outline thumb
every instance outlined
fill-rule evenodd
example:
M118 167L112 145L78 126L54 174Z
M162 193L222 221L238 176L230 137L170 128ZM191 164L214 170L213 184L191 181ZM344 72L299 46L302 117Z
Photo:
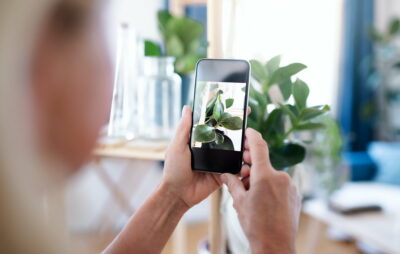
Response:
M192 113L189 107L188 106L184 106L182 113L182 117L176 131L175 138L176 143L180 146L187 146L187 145L189 141L190 133L192 122Z
M226 173L221 175L221 181L225 184L227 185L228 189L232 196L234 200L236 200L245 193L245 188L243 184L239 179L239 178L231 174Z

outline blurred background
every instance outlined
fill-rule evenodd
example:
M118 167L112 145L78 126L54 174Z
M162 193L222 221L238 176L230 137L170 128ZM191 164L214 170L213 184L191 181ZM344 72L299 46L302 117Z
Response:
M284 163L274 163L275 168L289 171L303 193L304 202L297 242L298 253L400 253L400 1L396 0L279 0L145 0L114 0L110 7L110 44L115 58L115 76L113 100L109 124L105 129L94 153L95 159L76 175L67 187L65 208L70 234L77 247L87 253L98 253L110 242L160 181L166 147L175 130L182 106L190 103L193 95L194 71L197 60L210 55L219 57L252 60L252 88L250 104L253 110L248 125L259 130L267 141L282 137L281 144L292 144L297 150L291 153L283 153ZM223 232L224 246L233 253L247 253L248 246L231 206L229 195L223 192L222 202L216 207L207 200L196 206L187 213L163 253L208 253L210 214L216 213ZM282 128L282 133L268 133L268 115L277 108L282 112L282 122L271 123ZM293 85L297 82L304 82L308 96L296 97ZM301 100L305 107L293 110ZM282 153L277 147L276 153Z

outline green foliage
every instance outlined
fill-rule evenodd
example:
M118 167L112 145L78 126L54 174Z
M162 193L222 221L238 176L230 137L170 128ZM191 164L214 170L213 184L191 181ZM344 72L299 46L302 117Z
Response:
M213 127L205 124L201 124L203 125L197 125L194 132L194 139L198 142L206 143L214 141L216 139L216 135L215 131Z
M234 149L233 144L229 137L225 135L223 130L219 127L230 130L241 130L243 125L243 120L239 117L230 115L229 113L225 112L225 109L231 107L234 102L234 98L229 98L225 100L225 106L221 98L223 91L219 89L215 94L210 100L207 105L206 110L205 124L201 124L196 126L194 131L194 135L193 137L195 142L207 143L208 147L217 149L232 150Z
M202 24L194 20L187 17L179 17L171 15L168 11L158 11L157 17L158 19L158 26L163 40L164 52L155 50L157 43L146 41L145 44L145 56L159 56L164 55L176 57L175 66L175 71L180 74L186 74L194 70L198 60L205 57L206 43L201 38L204 29Z
M400 19L398 18L393 18L389 24L386 30L386 31L381 32L375 27L371 26L368 31L369 36L374 42L382 44L386 44L390 42L395 38L393 37L399 36L400 32Z
M248 126L257 130L260 132L269 145L271 162L274 167L279 170L285 169L303 161L306 154L306 150L302 144L292 139L291 134L303 131L313 131L325 128L325 125L319 121L318 117L324 114L330 110L329 106L325 105L307 107L307 101L309 94L309 88L307 84L299 78L292 82L293 76L307 67L300 63L295 63L284 66L280 66L281 62L280 56L276 56L264 64L256 60L251 60L252 74L254 81L250 90L250 95L249 104L252 109L252 113L248 116ZM270 95L270 89L274 86L278 86L284 101L277 104L273 104ZM258 83L259 87L255 88L255 83Z
M151 41L147 40L145 40L144 43L145 55L148 56L160 56L161 54L161 50L159 45Z
M234 99L230 98L228 99L226 99L225 104L226 104L226 108L228 108L232 106L234 101Z

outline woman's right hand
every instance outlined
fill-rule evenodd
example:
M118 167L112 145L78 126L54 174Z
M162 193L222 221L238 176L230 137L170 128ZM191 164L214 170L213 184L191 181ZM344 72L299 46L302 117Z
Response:
M295 253L295 239L297 231L301 204L301 199L296 187L291 181L290 177L287 173L274 170L270 162L269 157L268 146L259 133L252 129L247 129L246 134L245 151L243 157L247 163L252 164L251 168L245 164L242 168L241 175L247 177L249 174L249 185L247 189L247 180L241 181L238 177L231 174L223 174L221 177L222 182L226 184L233 198L233 204L238 213L239 219L242 227L250 243L251 250L253 254L263 253L264 254L271 253L290 254Z

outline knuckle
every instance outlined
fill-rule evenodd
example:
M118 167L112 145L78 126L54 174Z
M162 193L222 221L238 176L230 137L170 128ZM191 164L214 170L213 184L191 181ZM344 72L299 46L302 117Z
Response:
M292 183L291 180L290 176L285 172L280 171L276 173L278 177L277 177L279 184L286 187L290 187Z
M257 139L255 143L256 147L260 147L258 148L265 147L266 146L266 142L260 137L261 138Z

